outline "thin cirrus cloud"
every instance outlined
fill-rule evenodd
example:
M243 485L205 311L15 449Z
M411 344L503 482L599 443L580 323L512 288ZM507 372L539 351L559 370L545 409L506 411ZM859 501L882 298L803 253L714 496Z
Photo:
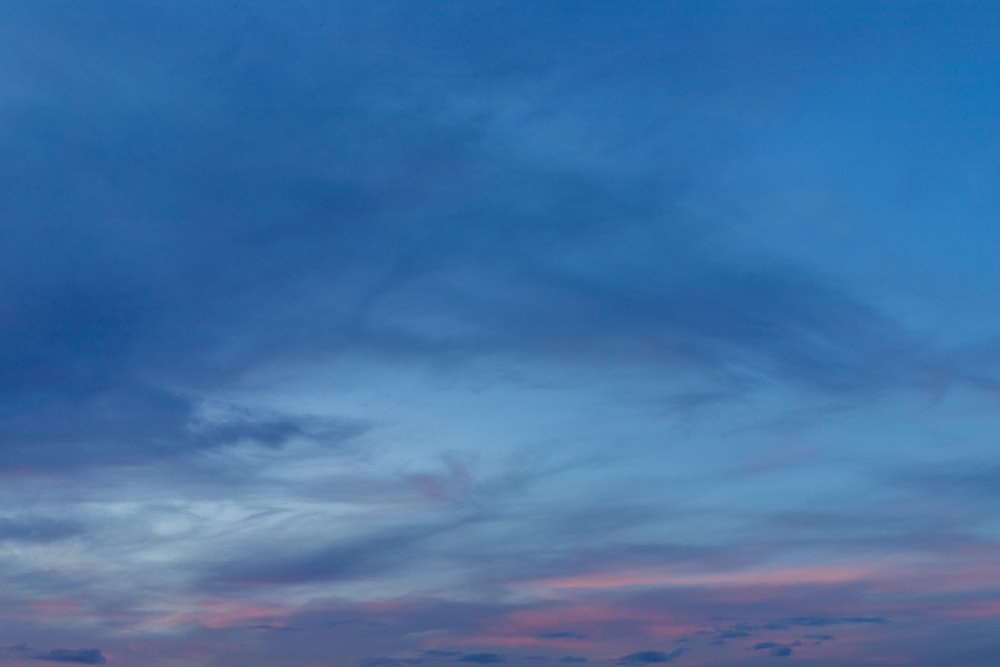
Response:
M0 662L17 666L54 662L131 666L410 665L559 663L733 665L792 656L817 665L950 664L959 640L968 666L995 665L999 583L993 513L997 378L995 294L998 203L987 176L997 170L995 9L962 2L874 8L833 3L560 4L303 2L152 6L114 0L94 8L58 2L0 7L0 215Z

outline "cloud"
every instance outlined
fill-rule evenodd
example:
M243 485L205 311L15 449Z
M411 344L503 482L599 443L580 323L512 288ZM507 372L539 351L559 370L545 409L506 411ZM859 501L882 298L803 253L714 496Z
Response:
M587 662L589 658L578 656L565 656L560 658L559 662L566 663L580 663Z
M263 548L255 554L235 557L225 565L207 570L204 574L204 586L224 589L239 588L247 584L282 584L360 579L393 571L405 562L412 567L416 561L415 555L436 538L473 520L466 516L446 517L420 525L400 525L379 529L358 528L359 534L324 545L321 536L320 546L302 547L291 554L284 550Z
M13 518L0 518L0 541L49 542L67 538L81 534L84 530L84 526L72 521L42 517L17 517Z
M424 651L422 655L431 658L449 658L461 655L460 651L436 649L429 649L431 650Z
M494 653L473 653L469 654L463 654L457 658L457 661L480 664L489 664L505 662L506 658L502 655Z
M792 617L768 623L761 627L768 629L783 629L791 626L820 627L833 625L856 624L854 625L873 624L884 624L890 622L885 617L859 617Z
M58 662L65 662L92 665L102 665L108 662L100 650L96 649L62 649L60 648L37 654L32 658L36 660Z
M649 68L663 59L631 43L624 35L676 24L668 10L630 13L619 28L590 24L618 47L617 55L590 53L574 45L569 25L605 14L600 7L549 22L544 32L524 33L516 20L482 7L418 17L404 9L380 13L356 5L340 10L315 8L257 23L232 8L208 17L151 6L124 10L114 5L73 26L71 39L29 16L38 44L50 46L49 75L24 81L30 105L5 107L5 153L20 157L2 172L14 195L3 200L4 330L0 333L1 465L70 466L93 462L135 463L245 440L276 446L304 430L292 416L263 417L192 436L186 429L203 398L225 391L258 370L364 354L376 359L464 359L502 355L582 366L609 363L697 370L713 386L682 394L733 397L758 383L779 382L837 394L958 379L969 373L925 349L871 303L804 266L748 258L713 242L712 230L730 222L687 212L692 201L717 198L709 164L726 161L724 143L705 137L691 154L672 151L704 119L679 117L637 142L636 109L674 109L674 96L627 97L605 108L554 84L595 67L631 78L641 71L673 89L704 84ZM393 37L403 59L358 36L372 20ZM619 78L593 79L593 99L619 99ZM468 30L498 43L487 57L458 36ZM425 26L440 52L414 45L413 21ZM124 21L144 45L104 37ZM635 145L667 147L655 168ZM93 87L54 84L82 80L81 72L103 72ZM718 65L708 77L729 81L731 66ZM796 75L780 58L767 66ZM275 54L266 63L251 56L257 51ZM482 35L483 15L496 32ZM150 27L171 24L169 36Z
M687 649L677 649L669 653L651 650L641 651L629 654L618 659L618 664L633 664L662 663L669 662L683 654Z
M589 636L581 633L562 631L558 631L556 632L545 632L534 635L536 638L545 639L575 639L580 640L585 639Z
M769 654L773 656L786 656L790 655L794 652L790 646L771 641L767 641L763 642L759 642L752 646L752 650L769 650Z
M766 604L740 598L758 566L777 553L792 558L906 548L895 528L863 543L848 527L835 537L787 523L782 534L755 529L749 515L833 498L859 517L867 512L836 476L861 475L869 458L852 427L893 403L868 398L984 380L984 371L930 339L936 318L905 317L909 297L879 301L906 273L879 281L866 234L914 217L898 210L881 223L853 213L886 214L856 193L867 172L841 168L826 143L865 135L855 126L825 127L826 113L853 119L854 103L900 117L849 81L890 81L882 62L869 73L864 53L908 53L851 12L754 12L721 3L537 3L512 12L495 3L436 2L432 11L402 3L222 3L212 9L110 0L104 6L53 12L7 2L0 14L0 108L0 286L0 468L4 506L25 509L0 521L8 608L32 618L67 616L44 611L65 590L89 629L100 625L117 638L157 622L189 633L247 633L281 626L266 608L233 620L225 610L252 597L281 611L307 598L434 595L490 600L490 606L433 623L416 613L364 631L387 641L356 655L408 655L425 647L416 633L444 628L467 637L518 610L525 582L563 572L596 585L531 602L542 622L518 625L504 638L532 645L618 634L616 651L659 645L643 634L679 608L717 641L747 638L759 628L718 630L709 618L725 607L794 628L883 623L874 616L781 618L802 609L889 614L878 598L867 606L856 582L779 584ZM818 400L838 404L805 439L820 454L792 470L771 470L762 494L749 478L720 484L715 470L755 451L733 406L762 419ZM877 167L903 182L917 172L894 143L919 124L912 113L878 145ZM432 449L479 452L483 476L424 475ZM614 464L550 471L543 460L562 448L575 463L589 446ZM643 585L599 588L602 571L665 571L661 581ZM998 486L995 473L939 480L985 496ZM305 631L254 634L262 647L308 642ZM676 654L641 650L622 661L667 662ZM848 239L850 263L825 248L831 235ZM807 172L813 160L830 170L788 180L781 164ZM916 265L925 229L905 232ZM350 445L365 449L354 461L326 457ZM890 446L901 433L864 424ZM514 384L525 403L493 397ZM991 171L962 156L971 174ZM710 583L673 587L672 577ZM876 201L893 200L876 181Z
M266 632L295 632L299 631L299 628L269 624L249 625L247 629Z
M971 462L967 463L940 463L930 467L914 468L904 472L894 470L886 475L889 479L907 488L914 490L923 495L931 494L977 501L991 501L997 497L1000 486L1000 466L994 462Z

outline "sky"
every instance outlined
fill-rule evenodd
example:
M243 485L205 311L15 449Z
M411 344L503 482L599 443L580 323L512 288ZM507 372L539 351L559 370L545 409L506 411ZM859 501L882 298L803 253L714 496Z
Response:
M570 665L995 667L1000 661L1000 238L1000 4L986 1L606 0L281 0L0 0L0 667L76 664L121 667L565 667Z

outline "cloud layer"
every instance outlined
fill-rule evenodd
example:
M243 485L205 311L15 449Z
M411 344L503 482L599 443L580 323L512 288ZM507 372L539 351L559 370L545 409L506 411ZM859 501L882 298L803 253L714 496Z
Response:
M664 4L437 2L425 6L361 1L154 5L112 0L94 8L59 1L0 9L0 323L0 664L22 667L48 662L154 667L518 664L770 664L785 656L819 665L996 665L1000 590L995 512L998 331L994 300L997 199L988 177L998 165L996 11L982 4L936 2L875 8L840 3L684 2Z

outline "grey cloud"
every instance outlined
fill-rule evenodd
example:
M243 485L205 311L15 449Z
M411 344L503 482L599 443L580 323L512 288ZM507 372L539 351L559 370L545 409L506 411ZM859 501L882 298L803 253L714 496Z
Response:
M544 639L577 639L579 640L586 639L589 635L574 632L562 631L558 631L556 632L547 632L536 634L534 637Z
M62 649L60 648L37 654L32 659L44 661L63 662L92 665L102 665L108 662L100 650L96 649Z
M587 662L589 658L578 656L564 656L558 661L565 663L580 663Z

